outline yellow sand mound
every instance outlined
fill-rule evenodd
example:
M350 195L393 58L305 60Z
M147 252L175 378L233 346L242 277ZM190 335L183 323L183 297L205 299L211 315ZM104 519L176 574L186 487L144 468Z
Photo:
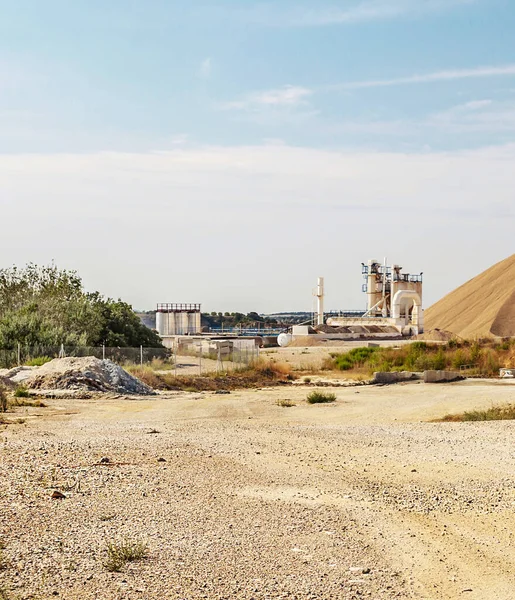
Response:
M449 294L425 311L425 330L435 329L446 330L464 338L473 338L494 336L507 337L515 336L515 254L510 257L496 264Z

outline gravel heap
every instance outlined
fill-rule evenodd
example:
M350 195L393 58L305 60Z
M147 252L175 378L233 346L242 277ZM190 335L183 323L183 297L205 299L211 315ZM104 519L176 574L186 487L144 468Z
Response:
M115 392L124 394L145 395L151 395L155 393L151 388L130 374L121 367L109 360L101 360L94 357L68 358L57 358L39 367L18 367L4 374L5 377L15 383L22 383L31 389L44 390L65 390L103 392Z

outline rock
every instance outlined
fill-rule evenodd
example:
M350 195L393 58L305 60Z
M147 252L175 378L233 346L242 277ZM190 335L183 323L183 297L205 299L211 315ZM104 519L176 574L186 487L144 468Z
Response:
M165 459L161 457L157 459L157 462L166 462L166 459Z
M66 497L63 493L57 490L54 490L51 496L51 498L56 499L65 499Z
M369 574L371 573L371 569L369 568L364 568L362 571L363 574Z
M109 458L108 457L104 457L100 459L100 463L105 464L107 464L111 462Z

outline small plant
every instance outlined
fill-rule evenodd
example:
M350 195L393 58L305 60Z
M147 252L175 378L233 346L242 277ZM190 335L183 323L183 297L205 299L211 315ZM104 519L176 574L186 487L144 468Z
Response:
M478 421L510 420L515 420L515 404L507 404L505 405L492 406L491 408L484 410L469 411L459 414L447 415L441 419L438 419L437 422L455 422Z
M313 390L307 397L307 401L309 404L326 403L331 403L336 401L336 395L331 392L325 392L317 390Z
M281 400L277 400L276 405L282 407L291 407L296 406L296 404L289 400L285 399Z
M19 385L15 390L14 393L14 397L19 398L29 398L30 396L29 390L23 385Z
M0 586L0 600L10 600L10 597L8 592L6 588L2 586Z
M41 357L37 357L27 360L25 363L26 366L41 366L53 360L51 357L47 356L39 356Z
M303 382L307 384L311 383L311 378L309 377L304 377L303 381L305 381Z
M141 560L148 556L148 547L145 542L134 540L124 539L120 541L107 542L107 558L104 563L105 568L111 572L120 572L126 563Z

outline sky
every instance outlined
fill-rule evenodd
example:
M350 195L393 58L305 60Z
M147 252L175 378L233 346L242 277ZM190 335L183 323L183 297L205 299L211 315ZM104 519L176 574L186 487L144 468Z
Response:
M312 309L317 276L325 276L328 309L362 309L367 302L361 291L361 263L372 258L402 265L408 273L424 273L424 303L426 307L489 266L515 253L515 1L505 0L157 0L0 0L0 266L51 263L80 272L88 289L131 302L137 309L151 309L160 302L200 302L207 311L269 312Z

